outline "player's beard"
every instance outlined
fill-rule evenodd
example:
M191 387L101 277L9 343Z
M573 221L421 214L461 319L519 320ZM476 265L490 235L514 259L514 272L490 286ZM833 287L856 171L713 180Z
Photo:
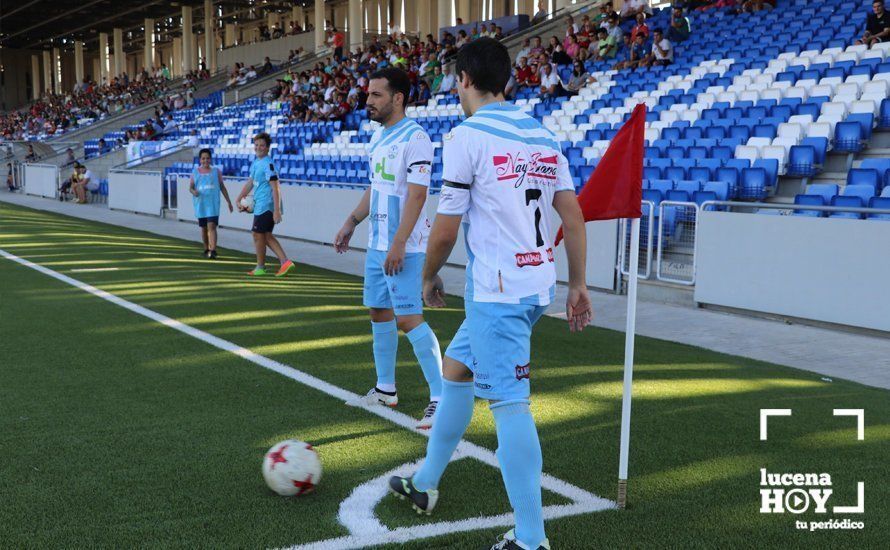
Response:
M393 108L391 104L380 109L374 108L373 115L370 111L368 114L369 118L373 121L383 124L390 118L393 112Z

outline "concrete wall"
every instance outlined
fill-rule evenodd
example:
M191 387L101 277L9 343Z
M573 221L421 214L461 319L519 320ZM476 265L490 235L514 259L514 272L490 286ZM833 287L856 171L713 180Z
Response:
M890 223L873 220L821 219L796 216L778 216L717 212L702 212L699 218L695 301L704 303L879 330L890 332L890 294L886 290L887 275L890 271L890 256L887 252L890 241Z
M230 48L218 52L218 64L219 68L234 66L236 62L241 62L247 65L262 65L266 56L273 60L287 60L290 50L296 50L301 47L307 52L314 52L314 34L310 32L305 32L300 34L263 42Z
M283 217L282 223L276 226L276 234L323 243L330 243L344 221L356 205L364 191L356 189L325 188L290 185L282 185ZM617 221L591 223L587 225L588 243L588 284L599 288L613 289L616 260ZM178 181L178 220L195 221L193 206L188 190L188 177L181 177ZM249 230L253 215L238 212L230 213L223 207L220 218L220 226ZM358 226L350 244L353 248L366 249L368 240L368 222ZM561 281L567 281L567 266L563 246L556 248L557 278ZM467 258L462 235L448 261L456 265L466 265ZM236 198L243 184L244 180L227 178L226 184L230 197ZM438 202L438 196L431 196L427 202L426 211L430 221L434 218Z

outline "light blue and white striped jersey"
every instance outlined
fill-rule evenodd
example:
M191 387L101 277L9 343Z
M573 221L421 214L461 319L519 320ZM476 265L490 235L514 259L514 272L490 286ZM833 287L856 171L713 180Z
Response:
M421 185L428 188L432 171L433 151L429 136L419 124L407 117L390 127L378 129L371 138L369 154L371 188L370 207L369 249L387 251L399 227L409 184ZM429 230L429 222L424 208L406 244L406 253L425 252Z
M575 191L567 160L562 154L556 136L534 119L507 102L485 105L446 136L443 143L443 185L438 210L439 214L462 215L468 256L466 300L515 304L548 305L553 297L556 275L554 266L551 205L556 192Z

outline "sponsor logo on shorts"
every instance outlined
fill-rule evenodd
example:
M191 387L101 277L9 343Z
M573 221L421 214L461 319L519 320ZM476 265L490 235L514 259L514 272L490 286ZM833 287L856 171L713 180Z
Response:
M526 379L530 379L530 363L523 366L516 365L515 370L516 380Z
M395 306L395 309L405 309L414 308L416 304L411 303L408 303L404 304L399 304ZM400 297L396 297L397 300Z
M478 388L484 390L489 390L491 389L491 385L477 382L476 381L475 386Z

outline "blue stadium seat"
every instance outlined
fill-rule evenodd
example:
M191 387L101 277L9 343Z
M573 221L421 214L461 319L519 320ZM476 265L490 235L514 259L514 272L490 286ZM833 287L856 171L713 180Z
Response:
M879 118L878 127L882 129L890 129L890 98L884 98L881 102L880 109L880 113Z
M870 168L860 168L852 168L848 173L846 184L848 186L870 186L873 190L873 194L878 192L882 188L880 176L877 170Z
M794 204L797 205L820 206L825 206L825 200L822 195L804 194L799 194L795 196ZM795 210L793 213L794 216L819 217L823 217L824 213L823 211L813 210Z
M746 200L761 200L767 197L767 189L769 181L769 175L765 169L761 167L752 167L741 170L739 198Z
M836 124L834 138L834 150L838 152L859 153L863 147L863 138L862 127L859 122L850 122L844 121Z
M890 210L890 197L873 197L869 202L868 208L883 209ZM883 214L876 213L872 214L868 214L867 219L872 220L877 220L890 221L890 214Z
M790 148L789 159L786 170L786 175L794 177L813 177L818 171L816 160L816 151L814 147L810 145L795 145Z

